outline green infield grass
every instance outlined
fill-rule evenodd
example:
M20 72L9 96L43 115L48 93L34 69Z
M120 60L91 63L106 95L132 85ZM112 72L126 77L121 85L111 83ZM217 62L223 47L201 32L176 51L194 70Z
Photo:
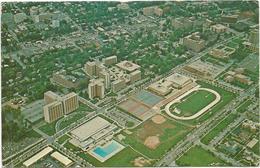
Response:
M191 116L195 114L205 107L210 103L215 100L216 96L212 93L204 90L200 90L192 92L190 95L189 95L183 98L181 102L177 104L173 104L173 107L170 108L177 108L180 112L180 114L176 114L174 115L181 116Z
M226 166L227 164L219 158L213 155L214 154L198 146L195 146L190 149L183 155L177 160L176 161L177 165L182 166L219 166Z

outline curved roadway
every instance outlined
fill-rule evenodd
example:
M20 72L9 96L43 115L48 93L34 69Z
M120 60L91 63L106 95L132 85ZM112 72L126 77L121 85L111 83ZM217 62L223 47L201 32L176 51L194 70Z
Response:
M175 119L182 120L189 120L194 119L198 117L207 111L221 100L221 96L215 91L211 89L205 88L201 88L198 87L194 88L190 90L184 94L180 96L171 102L166 105L165 108L166 113L171 117ZM183 98L191 93L195 91L197 91L198 90L203 90L213 93L216 97L214 101L213 101L205 107L192 116L184 117L177 116L172 113L171 114L170 107L171 105L178 102Z

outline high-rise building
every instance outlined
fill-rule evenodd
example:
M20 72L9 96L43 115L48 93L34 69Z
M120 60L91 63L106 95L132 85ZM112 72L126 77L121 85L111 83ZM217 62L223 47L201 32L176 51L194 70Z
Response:
M44 117L46 122L50 123L58 119L63 116L63 107L62 102L56 101L53 102L48 104L44 106Z
M112 56L104 58L103 57L102 62L106 65L112 65L116 63L117 63L117 56Z
M76 93L72 92L62 97L62 101L64 109L64 114L67 114L72 112L78 108L79 107L78 96Z
M58 119L64 115L74 111L75 110L79 107L78 96L77 94L73 92L63 96L60 96L55 93L51 91L47 91L49 92L45 92L44 95L45 106L43 107L44 111L44 117L46 122L50 122L49 123Z
M100 73L99 71L99 77L103 79L104 79L105 88L108 89L110 86L110 75L108 71L104 70L103 69Z
M183 45L187 47L187 48L192 50L196 52L200 52L205 46L205 40L201 39L199 35L199 32L195 32L197 33L194 33L183 38Z
M86 62L86 64L84 66L85 73L90 77L97 76L99 76L99 73L106 68L103 63L102 63L98 61L94 61L92 62Z
M131 83L135 83L137 81L141 79L141 71L139 70L137 70L130 73L130 81Z
M147 16L150 16L154 14L154 7L146 7L144 8L143 9L143 14Z
M95 99L93 98L97 97L101 99L103 99L105 95L105 91L104 80L102 79L92 79L89 84L88 86L88 90L89 98L91 99Z
M119 79L117 80L112 82L111 85L112 91L116 93L117 92L124 88L126 85L125 81L121 79Z
M53 102L57 100L61 100L61 96L60 96L55 93L51 91L48 91L44 93L44 100L45 104L48 104Z
M97 75L96 74L96 64L93 60L93 62L86 62L86 64L84 66L85 73L89 76Z
M154 10L154 14L158 16L162 16L163 14L163 10L161 8L157 7L155 7Z

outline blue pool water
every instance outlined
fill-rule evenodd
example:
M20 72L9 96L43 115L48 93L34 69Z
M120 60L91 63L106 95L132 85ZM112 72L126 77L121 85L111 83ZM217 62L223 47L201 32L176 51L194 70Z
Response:
M105 147L97 147L92 151L95 153L100 156L104 158L108 155L112 153L120 147L118 143L114 141L113 140L110 144Z

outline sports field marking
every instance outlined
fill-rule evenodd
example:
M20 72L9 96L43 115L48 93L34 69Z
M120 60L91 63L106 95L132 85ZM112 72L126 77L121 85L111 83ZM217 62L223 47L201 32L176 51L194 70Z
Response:
M221 100L221 96L215 91L211 89L206 88L202 88L196 87L188 91L171 102L166 105L165 108L166 113L171 117L176 119L183 120L189 120L194 119L198 117L207 111ZM176 103L181 101L182 99L183 98L195 91L199 91L197 90L204 90L212 93L216 96L215 100L214 100L205 107L193 115L192 116L184 117L177 116L172 113L171 114L170 108L172 105Z

